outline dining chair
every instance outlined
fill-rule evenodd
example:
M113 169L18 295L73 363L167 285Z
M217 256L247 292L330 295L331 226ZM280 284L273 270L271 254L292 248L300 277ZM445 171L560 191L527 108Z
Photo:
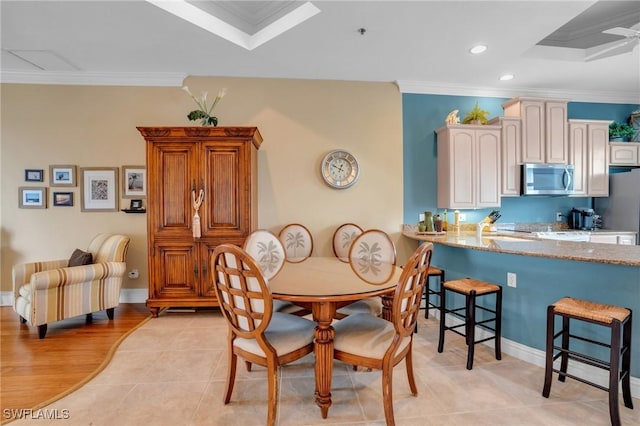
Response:
M337 228L334 232L332 240L333 246L333 252L338 259L346 263L349 263L349 250L353 242L357 236L363 233L363 229L358 225L351 223L344 223Z
M284 247L276 235L269 231L264 229L259 229L252 232L245 240L243 245L243 249L250 254L257 263L262 271L264 277L269 280L276 276L280 271L284 265L286 255ZM273 308L274 312L292 313L302 316L311 312L307 309L303 308L291 302L273 299Z
M311 256L313 249L313 239L309 230L302 224L293 223L285 226L280 230L278 237L282 243L285 249L286 256L285 260L294 263L301 262Z
M333 326L335 331L334 346L334 358L343 362L368 368L382 370L382 390L386 424L395 425L394 419L392 390L394 366L404 360L410 389L413 396L417 395L417 388L413 372L412 357L412 347L413 335L420 309L420 305L433 250L433 243L424 243L418 247L404 267L393 296L392 313L392 320L388 321L376 316L361 313L352 315L336 322Z
M228 364L226 390L223 397L224 404L229 404L234 386L238 357L267 368L268 401L267 406L267 425L274 425L276 421L281 366L301 358L313 351L314 329L317 323L301 317L273 311L272 297L265 277L260 267L250 254L241 248L231 244L223 244L216 247L212 255L211 270L215 271L213 277L215 290L223 316L228 324Z
M352 270L365 281L375 284L387 281L393 273L396 262L396 251L394 243L386 232L378 229L370 229L357 236L351 245L348 257ZM377 316L381 316L383 307L381 297L363 299L341 308L336 311L336 318L339 319L349 315L360 313L368 313Z

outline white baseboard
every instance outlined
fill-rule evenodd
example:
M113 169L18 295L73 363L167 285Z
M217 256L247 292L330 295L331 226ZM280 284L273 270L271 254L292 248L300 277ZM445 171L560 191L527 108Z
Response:
M501 339L501 352L540 367L545 368L546 360L546 355L545 351L536 349L504 338ZM605 370L582 363L569 361L567 373L586 378L604 387L608 387L609 379L609 374ZM640 378L631 376L630 382L631 394L637 398L640 394ZM480 340L492 336L492 333L480 327L476 327L476 340ZM462 320L451 315L448 315L446 324L451 325L462 324ZM482 343L493 348L493 341L484 342ZM559 370L560 360L558 359L554 365ZM439 318L439 312L436 310L434 317ZM554 381L558 378L554 373Z
M543 368L545 367L545 351L535 349L508 339L502 338L502 352L516 358ZM582 377L586 377L602 386L608 386L608 373L601 369L580 363L570 362L569 364L568 373ZM148 297L148 289L122 289L120 296L120 303L145 303ZM0 292L0 306L13 306L13 294L9 291ZM631 393L637 398L640 394L640 378L635 377L631 377ZM477 326L476 331L477 340L491 336L489 332ZM447 324L452 324L463 323L460 319L447 316ZM439 311L430 310L430 314L439 319ZM492 347L492 341L482 343Z

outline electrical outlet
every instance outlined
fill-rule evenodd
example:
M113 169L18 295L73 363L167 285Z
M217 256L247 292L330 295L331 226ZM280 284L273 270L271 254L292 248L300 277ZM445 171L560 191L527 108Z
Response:
M556 212L556 220L557 222L561 222L563 217L563 216L562 212Z
M459 213L459 221L462 222L466 221L466 214L464 213Z
M510 287L514 287L514 289L517 285L517 277L516 273L508 272L507 273L507 285Z

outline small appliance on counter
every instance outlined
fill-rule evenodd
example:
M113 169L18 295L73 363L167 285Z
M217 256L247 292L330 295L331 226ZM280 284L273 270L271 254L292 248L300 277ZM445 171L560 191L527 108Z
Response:
M573 208L570 213L569 220L569 225L571 229L580 230L588 230L590 231L596 229L601 222L600 220L600 216L595 214L594 209L590 208L581 208L579 209Z

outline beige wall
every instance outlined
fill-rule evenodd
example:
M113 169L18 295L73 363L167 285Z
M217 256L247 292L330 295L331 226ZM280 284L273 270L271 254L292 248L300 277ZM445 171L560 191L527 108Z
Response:
M221 87L227 87L227 95L215 110L220 125L258 126L264 139L259 155L259 226L276 232L287 222L300 222L309 227L314 236L314 255L331 255L331 236L336 226L345 222L355 222L366 228L377 227L391 233L397 244L399 261L404 263L414 246L399 235L402 218L402 149L401 96L395 84L269 79L209 78L190 77L185 82L196 96L207 89L212 99ZM1 291L11 291L11 265L26 261L67 258L75 248L86 248L93 235L99 232L116 232L130 235L132 239L127 261L129 270L137 267L142 274L138 280L125 279L124 288L147 288L146 214L80 212L80 186L73 188L74 207L52 207L50 186L46 210L18 209L18 187L30 185L24 181L24 168L45 169L45 181L34 186L49 186L48 167L52 164L74 164L79 167L141 165L145 162L144 141L135 126L176 125L195 125L185 117L196 105L180 88L112 87L1 84L1 91L1 247ZM328 151L337 148L347 149L358 157L362 169L359 183L346 190L331 189L322 182L319 172L320 161ZM130 200L121 199L120 208L127 207Z

